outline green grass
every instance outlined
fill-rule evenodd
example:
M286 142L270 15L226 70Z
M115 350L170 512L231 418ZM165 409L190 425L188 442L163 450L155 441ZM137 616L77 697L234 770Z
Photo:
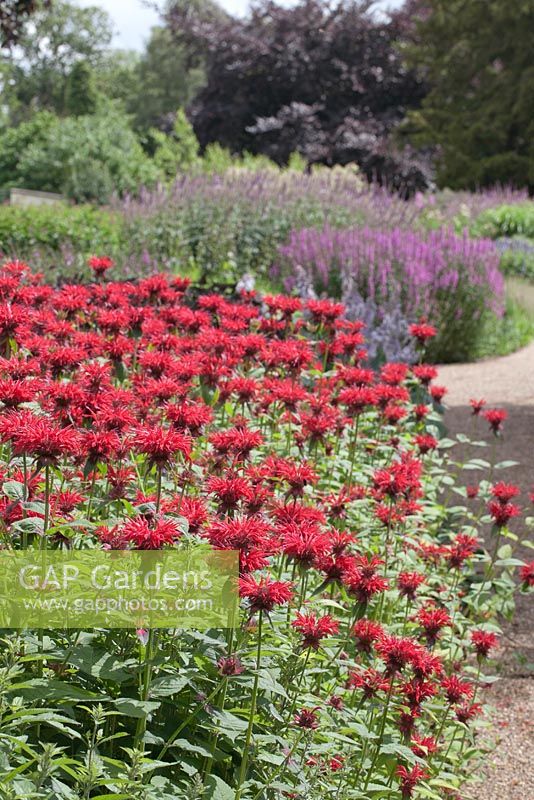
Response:
M477 344L472 353L473 360L491 357L507 355L529 344L534 338L534 285L519 278L511 277L506 279L506 305L505 312L502 318L493 317L486 322L484 332L478 339Z

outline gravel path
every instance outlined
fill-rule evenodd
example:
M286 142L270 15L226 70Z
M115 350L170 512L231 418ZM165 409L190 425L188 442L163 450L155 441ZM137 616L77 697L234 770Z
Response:
M534 797L534 604L531 596L521 595L518 599L515 621L506 626L499 655L499 672L502 678L485 691L485 699L494 709L492 713L494 749L484 762L482 780L464 787L463 797L473 800L527 800ZM534 486L534 342L527 347L509 356L468 364L441 366L439 382L448 387L446 423L451 433L467 432L470 420L469 400L484 398L489 407L505 408L510 415L505 424L498 460L512 460L520 462L520 466L501 471L498 476L521 486L523 506L528 505L528 493ZM518 556L531 560L533 552L525 548Z

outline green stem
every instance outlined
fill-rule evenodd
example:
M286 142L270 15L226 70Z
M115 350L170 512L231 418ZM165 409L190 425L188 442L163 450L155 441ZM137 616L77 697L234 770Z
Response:
M234 800L240 800L242 793L243 784L246 778L247 769L249 757L249 751L252 735L257 700L259 681L259 673L261 662L262 628L262 613L260 610L258 625L258 639L256 663L256 672L252 691L250 713L246 735L243 755L236 792Z

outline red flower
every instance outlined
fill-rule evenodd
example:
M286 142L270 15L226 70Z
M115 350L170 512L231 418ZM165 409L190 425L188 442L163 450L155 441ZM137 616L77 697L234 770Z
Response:
M149 463L159 469L169 466L174 459L177 453L181 453L185 458L189 458L191 451L191 438L173 429L166 429L162 427L139 428L132 443L137 451L148 456Z
M466 724L472 719L481 714L483 710L481 704L477 703L469 704L470 703L465 703L455 709L455 714L458 720L463 723Z
M503 422L507 419L508 415L507 411L503 409L492 409L485 411L483 415L490 425L490 430L496 435L502 430Z
M505 503L498 501L490 501L488 504L488 510L493 519L494 523L497 527L502 527L506 526L510 519L519 515L520 515L521 511L519 507L512 503Z
M420 345L424 345L429 340L437 335L437 329L433 326L425 322L410 324L409 329L410 335L417 339Z
M387 692L390 687L390 681L384 678L380 673L373 669L367 669L362 672L354 671L349 672L346 687L348 689L356 689L362 691L365 698L369 699L374 696L380 691Z
M77 431L70 427L61 427L46 417L35 417L30 414L19 417L21 425L9 435L13 442L13 450L16 455L27 454L35 458L39 466L56 465L61 457L75 454L78 450L80 442L80 437ZM16 416L12 416L12 420L16 424Z
M502 504L506 504L515 497L517 497L520 493L520 488L512 484L507 484L501 481L494 485L491 490L491 495L495 498Z
M293 594L292 586L289 582L274 581L269 577L261 577L257 580L252 575L248 575L239 579L239 586L240 596L247 598L249 601L251 613L262 611L270 612L276 606L288 603Z
M451 705L460 702L464 697L467 698L471 697L473 693L473 688L471 684L465 681L463 681L456 675L452 675L442 679L441 684L442 689L444 690L448 701Z
M114 261L110 257L104 256L93 256L89 258L88 263L91 268L94 272L97 277L102 277L105 273L108 270L114 266Z
M302 634L303 638L302 646L306 649L310 648L317 650L322 639L337 633L339 629L339 623L328 614L318 618L312 611L304 614L298 612L296 618L291 625Z
M466 492L467 498L472 499L476 498L478 495L479 491L479 487L474 485L468 485L466 488Z
M370 653L374 642L383 637L384 631L380 623L365 618L357 621L353 626L351 630L351 636L356 640L356 648L361 652Z
M386 662L386 674L391 675L401 671L417 657L419 650L419 646L413 640L385 634L376 644L376 648L380 656Z
M447 388L442 386L434 385L430 387L429 392L431 396L436 402L440 403L447 392Z
M319 723L317 718L316 709L307 709L303 709L295 715L294 720L295 724L299 727L312 730L317 728Z
M431 736L423 737L420 736L416 733L414 733L412 739L411 750L418 758L426 758L437 752L438 748L438 744Z
M426 434L415 435L414 440L421 454L425 454L433 450L438 446L438 441L432 435Z
M472 399L469 401L472 408L472 414L476 416L480 415L483 408L486 404L486 401L483 399L475 400L477 399Z
M412 797L413 792L418 783L424 780L429 776L425 769L418 765L416 765L409 770L407 767L401 765L397 767L396 774L400 782L400 788L402 799L405 800Z
M497 646L498 642L498 638L495 633L479 630L471 631L471 640L475 648L477 655L483 657L487 657L490 650Z
M416 572L409 573L407 572L403 572L398 575L397 582L397 587L398 585L400 595L408 598L413 601L415 598L416 592L420 585L422 585L426 580L424 576Z
M437 607L428 606L419 610L416 616L417 620L423 629L426 638L429 645L433 645L439 637L442 628L451 625L451 619L446 609Z
M229 656L227 657L222 657L217 661L218 671L221 676L228 677L239 675L243 672L243 668L239 659L235 656Z
M176 521L169 518L158 518L150 522L141 517L129 521L122 528L120 532L120 537L124 540L133 544L135 549L144 550L158 550L167 545L173 544L180 536L181 532Z
M534 587L534 560L522 566L519 571L520 578L525 588L530 587Z

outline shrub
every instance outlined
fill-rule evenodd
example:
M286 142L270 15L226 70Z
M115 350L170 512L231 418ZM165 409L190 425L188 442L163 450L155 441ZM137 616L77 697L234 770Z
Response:
M131 129L127 117L110 107L97 114L63 119L55 118L37 140L32 139L19 155L13 180L24 188L62 193L79 202L91 200L101 203L107 202L113 194L137 193L142 186L154 186L163 175L158 168L145 154L136 136Z
M520 236L534 239L534 202L528 202L510 205L501 205L495 208L491 208L482 213L476 221L475 232L480 235L492 238Z
M371 300L385 310L397 308L409 319L414 320L421 316L431 318L439 325L440 333L431 348L432 357L440 361L466 360L475 347L487 313L501 315L503 308L503 280L498 268L499 257L492 241L471 239L466 235L459 237L445 230L431 231L424 237L405 230L378 231L367 228L338 230L326 225L323 229L309 228L291 232L288 243L279 248L281 262L275 273L285 275L287 289L295 286L294 274L298 267L307 274L316 292L343 299L349 306L357 299Z
M35 252L45 255L57 264L58 256L76 252L87 258L95 249L113 252L118 249L121 238L121 222L119 216L90 206L41 206L19 207L0 205L0 254L27 259Z
M464 463L470 477L484 469L474 493L459 483L455 440L439 438L441 389L434 368L391 363L378 372L365 368L361 324L345 320L340 304L281 296L247 297L233 303L214 293L192 302L185 279L155 275L132 284L106 283L102 275L113 266L106 257L93 259L96 283L52 290L15 263L0 274L0 419L3 545L12 556L23 547L64 552L106 550L115 566L123 549L175 550L187 554L202 542L217 550L239 551L241 614L236 630L158 629L135 617L123 631L114 628L5 631L0 657L0 764L3 794L12 797L187 799L194 797L273 800L280 792L316 800L391 795L439 797L444 784L456 794L472 768L488 655L497 642L497 612L512 612L515 560L510 522L518 513L515 486L490 481L501 465L477 459ZM506 413L492 408L472 418L477 441L482 423L497 441ZM434 333L428 324L411 331L422 342ZM485 521L494 521L486 547L479 534ZM522 566L524 587L533 582L532 567ZM57 595L41 586L40 599L53 601Z

